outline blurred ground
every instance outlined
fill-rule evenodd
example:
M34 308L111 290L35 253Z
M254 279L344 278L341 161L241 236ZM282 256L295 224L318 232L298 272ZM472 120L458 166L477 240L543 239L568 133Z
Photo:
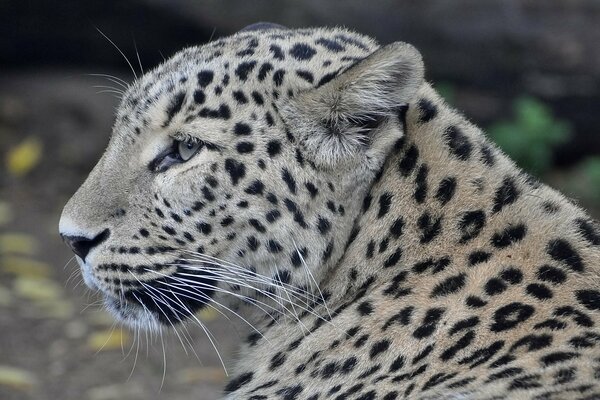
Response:
M150 340L143 336L137 341L133 333L114 326L113 320L95 302L99 299L88 292L81 281L77 265L57 234L57 224L62 206L81 183L108 140L116 99L109 94L97 94L94 85L101 84L101 80L85 75L82 71L38 72L34 74L11 74L0 77L0 148L4 154L19 152L22 160L10 169L4 164L0 190L0 328L0 400L21 399L51 400L60 399L104 400L121 399L218 399L225 376L216 354L198 327L190 329L196 357L187 345L187 355L175 335L166 336L166 375L162 385L164 362L160 339ZM231 357L238 339L224 321L210 321L215 317L206 313L209 328L219 340L219 350Z
M258 20L269 20L293 27L343 24L377 37L382 43L401 39L415 44L424 53L429 77L451 102L482 127L493 127L493 121L509 120L517 97L528 94L547 106L553 117L544 117L542 127L555 125L559 119L570 123L572 133L564 144L550 144L532 134L547 150L550 165L538 176L600 216L600 141L598 137L600 93L600 4L594 0L551 2L544 0L469 0L379 1L376 7L359 0L324 2L317 0L246 1L123 0L118 2L65 0L59 4L40 0L14 1L0 2L0 206L0 399L80 399L84 400L141 399L217 399L225 377L218 358L202 331L197 327L190 330L198 360L188 347L187 354L174 334L166 339L166 374L163 382L164 362L161 341L142 338L139 346L132 333L116 327L111 336L113 322L80 282L78 268L58 236L57 225L62 206L83 181L107 144L117 99L98 85L114 85L103 78L88 74L111 74L130 82L131 73L119 54L94 28L99 27L135 61L135 46L146 69L181 48L229 33ZM219 341L219 350L231 361L239 339L225 322L207 313L203 317Z

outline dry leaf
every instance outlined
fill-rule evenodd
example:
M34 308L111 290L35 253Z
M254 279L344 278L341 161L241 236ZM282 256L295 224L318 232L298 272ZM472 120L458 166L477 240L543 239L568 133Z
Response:
M226 377L225 373L222 367L196 367L194 368L188 368L178 371L176 379L178 383L183 384L188 384L201 382L222 383L225 381Z
M41 158L43 147L42 142L37 137L29 137L23 141L18 145L9 151L6 160L8 171L13 175L18 177L26 175L29 172L38 164Z
M7 366L0 365L0 386L6 386L12 388L12 389L23 390L31 389L36 383L35 376L31 373L25 370L18 368Z
M46 302L58 300L62 294L62 288L53 281L46 279L23 277L17 277L14 282L14 291L21 297L38 302Z
M18 233L6 233L4 234L0 234L0 254L5 254L9 253L11 254L32 255L36 252L38 247L38 243L36 239L30 235Z
M49 264L42 262L22 257L12 256L5 256L0 259L0 266L2 271L20 276L34 278L47 278L51 273L51 268Z
M7 224L12 220L12 212L11 207L9 203L0 201L0 226Z

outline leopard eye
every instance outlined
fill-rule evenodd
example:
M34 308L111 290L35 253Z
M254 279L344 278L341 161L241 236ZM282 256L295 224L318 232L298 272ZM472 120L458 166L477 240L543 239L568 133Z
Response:
M183 162L188 161L191 157L195 155L198 150L203 146L203 142L199 141L178 141L177 146L177 150L181 159Z
M174 140L172 146L157 156L149 165L150 170L154 172L163 172L173 165L184 163L190 159L199 151L204 147L210 148L216 148L216 146L208 146L205 142L197 140Z

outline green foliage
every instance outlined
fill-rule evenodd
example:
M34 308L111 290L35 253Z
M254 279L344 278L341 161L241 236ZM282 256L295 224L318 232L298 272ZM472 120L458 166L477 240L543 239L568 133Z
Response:
M436 83L436 88L437 92L441 95L448 104L454 104L455 96L455 87L452 83L448 82L441 82L437 84Z
M537 99L525 95L516 99L513 104L514 119L498 122L490 127L488 131L491 137L517 164L531 173L540 176L550 169L552 161L552 151L554 147L567 141L571 133L571 126L568 122L556 119L549 108Z
M588 184L588 196L591 200L596 202L600 200L600 157L597 156L588 158L582 162L581 167L584 179Z

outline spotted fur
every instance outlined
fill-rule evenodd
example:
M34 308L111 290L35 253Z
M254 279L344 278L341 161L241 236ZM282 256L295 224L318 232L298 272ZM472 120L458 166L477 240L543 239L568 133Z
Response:
M223 396L227 399L363 399L600 399L600 230L588 215L557 192L526 175L464 117L448 106L424 79L420 53L404 42L381 47L368 37L340 28L299 29L260 25L205 45L184 50L131 85L119 108L109 148L63 212L59 229L77 253L87 284L102 290L114 315L134 325L170 325L187 319L207 304L228 307L253 325ZM201 149L187 162L172 161L172 140L202 141Z

